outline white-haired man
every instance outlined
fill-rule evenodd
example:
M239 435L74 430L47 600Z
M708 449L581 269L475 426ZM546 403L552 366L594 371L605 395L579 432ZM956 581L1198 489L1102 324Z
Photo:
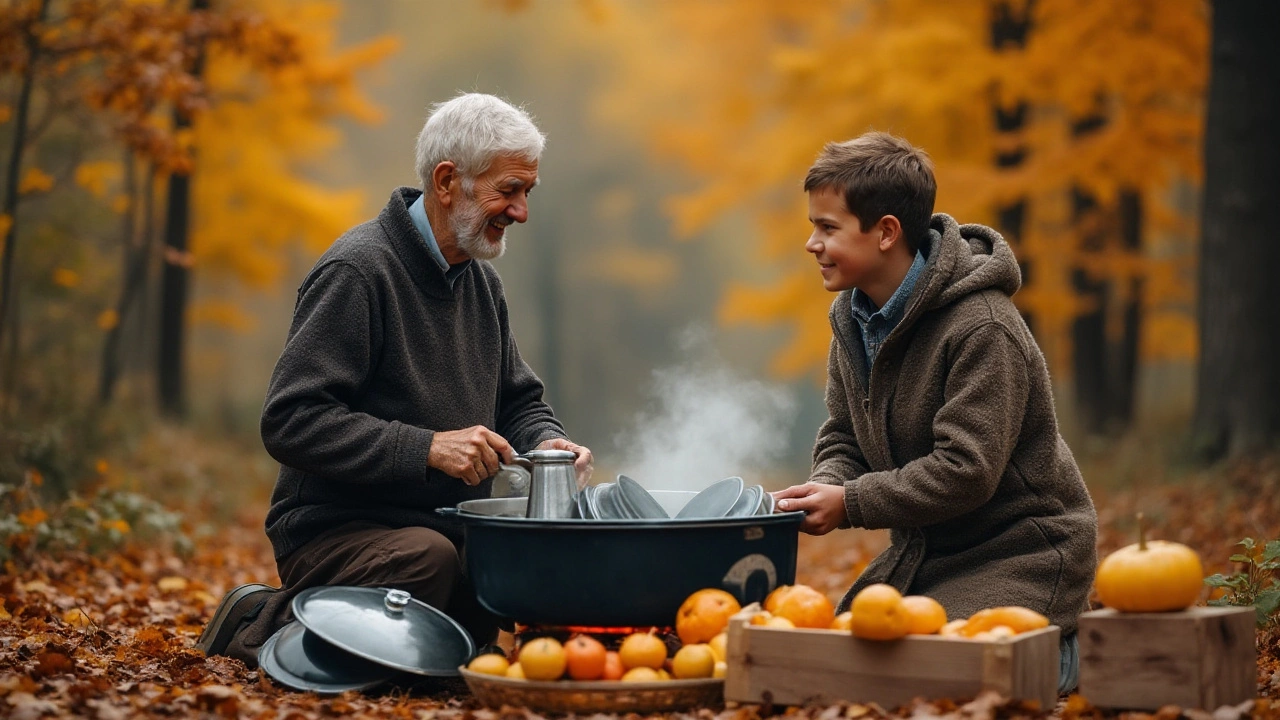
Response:
M516 452L550 448L574 451L580 477L591 472L591 451L573 443L542 398L543 384L522 359L512 335L501 280L489 261L503 255L507 225L525 222L545 138L524 111L490 95L469 92L434 107L417 140L417 170L423 189L398 188L378 217L349 230L325 252L300 286L289 336L271 378L260 424L266 450L282 464L265 523L283 587L249 584L228 592L196 645L207 654L226 654L252 665L263 642L291 619L289 603L300 590L322 585L393 586L451 615L482 645L496 637L498 620L479 607L463 573L461 527L434 512L460 501L488 496L500 461L510 462Z

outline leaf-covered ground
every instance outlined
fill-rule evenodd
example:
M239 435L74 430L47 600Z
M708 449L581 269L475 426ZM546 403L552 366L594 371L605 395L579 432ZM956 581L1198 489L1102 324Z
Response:
M459 681L437 681L372 693L326 697L287 691L262 674L225 658L205 658L191 647L224 591L246 581L276 581L274 565L257 516L245 517L199 543L193 555L183 558L161 547L134 547L111 555L39 557L27 565L6 567L0 588L0 717L28 720L35 718L224 717L263 718L384 717L501 720L534 715L521 708L482 708ZM1184 542L1199 551L1209 572L1233 572L1228 558L1241 537L1280 538L1280 468L1274 460L1238 466L1177 484L1114 492L1094 491L1101 522L1100 552L1105 553L1132 542L1133 514L1140 509L1150 518L1153 537ZM841 718L1007 718L1059 716L1067 719L1113 717L1118 713L1094 709L1085 697L1070 696L1046 713L987 694L981 697L922 700L903 708L850 705L798 708L748 706L703 708L682 715L707 719L744 720L774 716L834 720ZM838 597L884 541L882 534L847 531L820 538L802 537L799 580ZM1236 708L1219 708L1216 714L1168 707L1160 712L1120 714L1132 718L1219 720L1244 716L1280 719L1280 667L1275 634L1259 632L1258 701Z

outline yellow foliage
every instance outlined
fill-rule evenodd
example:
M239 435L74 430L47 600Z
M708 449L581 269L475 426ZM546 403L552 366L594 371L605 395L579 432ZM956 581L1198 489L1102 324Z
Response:
M80 277L78 273L72 270L65 268L57 268L53 271L52 280L55 285L66 288L73 288L80 284Z
M119 316L117 311L113 309L108 309L100 312L95 323L101 330L108 331L116 327L119 323Z
M5 237L8 235L13 223L13 220L12 216L6 213L0 213L0 238ZM0 256L2 256L2 251L0 251Z
M380 62L396 49L397 40L385 36L339 52L334 49L340 3L329 0L253 0L256 8L297 33L299 61L268 75L263 91L247 95L237 89L255 86L251 69L242 58L226 53L211 53L206 77L215 94L223 98L196 122L193 142L200 150L200 171L194 176L195 224L190 247L202 269L217 276L232 277L252 288L273 287L287 267L288 250L298 243L316 254L362 217L365 196L357 189L330 189L306 178L303 171L313 159L333 149L342 139L332 121L344 116L366 123L379 121L381 113L360 91L356 74ZM207 306L194 313L193 318L210 320L229 327L250 327L253 319L227 306Z
M210 299L194 302L190 310L190 320L195 323L203 323L238 331L248 331L256 327L256 320L250 315L233 303L219 300Z
M49 518L48 514L42 509L37 507L26 510L18 515L18 521L23 525L30 528L39 525Z
M97 198L105 198L111 186L121 179L123 171L121 164L117 162L106 161L81 163L75 170L74 179L76 184L86 189Z
M1159 232L1187 232L1196 222L1167 192L1176 182L1199 181L1202 107L1207 75L1208 7L1204 0L1045 0L1026 2L923 0L811 0L803 3L739 0L730 13L717 0L688 0L679 4L619 3L610 41L626 78L598 103L602 118L646 135L654 148L687 168L696 187L667 203L678 233L689 237L728 212L746 212L759 222L755 261L777 270L777 280L763 288L729 287L722 299L721 322L786 323L797 331L775 357L773 370L786 375L823 374L830 334L825 311L830 302L802 248L808 233L799 183L824 142L845 140L873 127L901 134L931 153L939 182L938 208L965 221L992 222L995 207L1026 201L1033 216L1019 237L1010 237L1020 260L1033 270L1015 301L1030 314L1055 374L1069 374L1072 323L1095 305L1078 295L1072 279L1076 272L1104 282L1120 307L1136 280L1142 280L1142 307L1162 318L1160 332L1144 331L1143 352L1187 358L1195 349L1167 320L1181 315L1184 330L1192 322L1191 304L1174 295L1188 293L1187 248L1174 255L1153 250ZM1025 46L992 47L992 17L1002 4L1033 15ZM1140 248L1122 250L1117 205L1122 190L1139 192L1145 224ZM995 126L993 104L1029 106L1019 132L1002 134ZM1072 191L1086 191L1098 202L1097 213L1074 217L1067 201ZM1104 120L1093 133L1073 133L1073 123L1094 113ZM1020 165L996 167L996 154L1023 151ZM656 127L647 123L655 106L667 109ZM1118 332L1117 313L1107 327Z
M6 104L0 104L0 124L8 123L12 116L12 110L10 106Z
M31 167L26 172L19 182L18 193L24 195L37 192L46 192L52 189L55 181L52 176L35 167Z
M109 530L114 530L122 534L128 534L131 530L130 524L126 521L122 519L115 519L113 520L104 520L100 523L103 528Z

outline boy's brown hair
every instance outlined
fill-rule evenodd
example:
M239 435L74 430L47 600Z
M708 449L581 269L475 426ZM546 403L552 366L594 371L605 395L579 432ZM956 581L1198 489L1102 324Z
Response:
M804 192L830 188L842 193L848 210L857 217L863 231L887 215L894 215L901 224L907 247L914 255L926 236L934 207L936 188L932 162L927 153L913 146L905 140L884 132L868 132L854 139L838 143L827 143L809 170L804 182Z

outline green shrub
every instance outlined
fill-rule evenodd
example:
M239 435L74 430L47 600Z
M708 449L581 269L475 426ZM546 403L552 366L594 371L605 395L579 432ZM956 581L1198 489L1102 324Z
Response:
M0 563L27 563L38 554L56 554L72 550L99 553L131 543L170 543L178 553L187 553L191 547L191 540L183 533L181 515L138 493L102 488L85 497L73 491L64 499L46 507L35 490L44 482L38 470L28 470L21 484L0 483Z
M1280 623L1280 580L1276 572L1280 567L1280 540L1272 540L1260 548L1253 538L1246 538L1238 543L1244 552L1231 555L1230 560L1241 565L1240 569L1231 575L1215 574L1205 579L1205 584L1215 588L1225 588L1224 596L1208 601L1210 605L1223 606L1253 606L1257 614L1257 624L1261 627L1274 627Z

